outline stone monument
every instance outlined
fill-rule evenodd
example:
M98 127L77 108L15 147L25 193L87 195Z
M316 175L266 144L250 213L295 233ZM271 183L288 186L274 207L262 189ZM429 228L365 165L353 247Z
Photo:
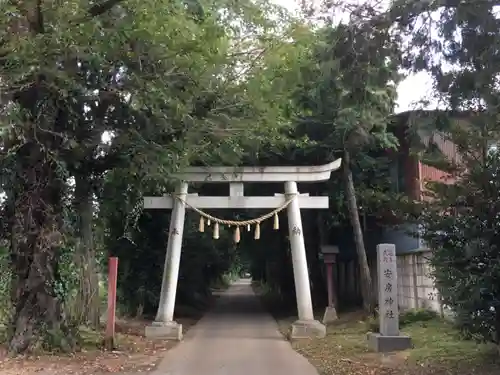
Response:
M379 333L374 333L370 332L368 335L368 344L370 349L377 352L388 352L404 350L412 347L411 338L400 334L399 327L399 313L398 302L397 279L397 273L396 252L394 244L378 244L377 249L378 281L379 328Z

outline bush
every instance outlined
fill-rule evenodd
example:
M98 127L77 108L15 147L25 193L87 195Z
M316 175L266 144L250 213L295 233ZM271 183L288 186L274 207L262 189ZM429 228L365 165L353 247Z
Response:
M424 322L433 320L438 319L438 314L434 311L429 309L425 309L419 308L421 309L413 309L405 311L400 314L400 327L414 323L419 322Z
M435 311L428 309L413 309L400 312L399 317L399 327L402 328L409 325L416 323L421 323L433 320L439 319L438 315ZM366 322L367 330L373 332L379 332L379 318L377 312L376 315L369 318Z
M432 203L424 204L420 222L423 228L422 235L433 251L431 262L434 276L444 304L450 307L454 314L456 323L466 337L500 343L500 223L498 219L500 212L500 201L499 197L500 185L500 153L489 156L485 163L468 161L467 170L457 176L457 181L453 184L435 183L430 186L434 199Z

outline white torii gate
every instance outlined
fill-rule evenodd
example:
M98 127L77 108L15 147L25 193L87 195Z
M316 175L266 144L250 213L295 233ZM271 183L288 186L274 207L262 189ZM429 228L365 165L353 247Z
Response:
M339 169L341 165L341 158L325 165L308 167L275 166L271 167L192 167L177 176L180 181L176 191L176 197L144 197L144 209L172 209L165 263L158 311L154 323L146 328L146 337L182 340L182 325L173 320L179 269L186 205L200 209L210 208L215 209L275 209L281 206L292 196L297 196L287 206L288 223L298 312L298 319L292 326L292 338L312 337L324 337L326 333L324 325L314 319L306 254L300 209L323 209L329 207L329 198L321 196L309 196L309 194L299 194L296 182L307 183L329 180L332 171ZM197 196L199 194L188 194L188 182L209 183L230 183L230 193L228 197ZM285 194L275 194L275 196L244 196L244 182L279 182L284 183Z

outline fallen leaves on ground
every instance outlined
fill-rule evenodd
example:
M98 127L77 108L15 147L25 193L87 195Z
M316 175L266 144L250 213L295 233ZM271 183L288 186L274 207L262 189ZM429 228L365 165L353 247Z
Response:
M144 337L145 327L152 322L142 320L118 320L116 330L116 336L117 350L110 352L102 351L95 345L72 355L59 355L49 354L11 358L7 358L5 347L0 353L0 375L96 375L118 373L145 373L153 369L161 359L166 351L176 345L176 341L157 341L149 340ZM185 331L194 324L196 319L179 319ZM97 341L101 339L101 335L97 334Z
M317 367L321 375L474 375L498 375L500 371L500 363L497 350L494 346L461 340L451 325L444 321L439 320L428 322L416 322L404 328L403 333L408 335L412 338L414 349L388 354L382 354L370 352L367 345L367 325L359 313L345 315L335 324L328 327L326 339L297 340L291 343L294 349L309 359L311 363ZM279 321L282 331L287 330L292 319Z

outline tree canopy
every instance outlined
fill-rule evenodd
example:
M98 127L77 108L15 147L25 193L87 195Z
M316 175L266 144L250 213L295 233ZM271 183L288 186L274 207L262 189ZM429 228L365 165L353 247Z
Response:
M326 184L311 188L311 194L327 194L332 204L327 214L307 213L306 232L312 286L316 304L325 294L319 249L334 227L348 228L361 270L364 309L373 311L375 304L368 261L366 216L383 222L383 211L397 211L422 223L427 243L433 248L436 281L446 303L453 308L469 331L487 336L499 331L498 292L497 206L487 203L496 200L497 155L490 150L498 141L498 18L494 2L394 1L387 9L371 3L354 6L349 2L323 2L318 9L304 9L304 15L296 16L266 0L66 1L10 1L0 3L0 167L5 200L2 205L2 242L7 254L4 263L11 279L5 288L10 320L9 349L16 354L41 346L74 350L78 341L75 327L84 324L99 325L100 311L99 288L108 255L120 256L119 295L122 309L129 314L153 314L156 307L169 222L168 213L142 211L142 196L171 192L177 172L190 165L316 165L343 157L342 172ZM285 234L262 235L272 252L245 240L236 246L224 229L218 242L196 231L195 219L188 214L177 305L204 305L212 284L246 267L285 296L294 298L287 241ZM400 148L392 119L397 98L396 89L404 71L428 71L434 80L434 93L446 110L424 121L410 121L410 132L442 135L455 145L461 162L430 153L430 145L415 145L415 154L427 163L437 163L454 177L454 183L435 182L427 187L433 203L423 200L410 208L406 198L390 190L388 151ZM330 15L347 8L350 14L340 24ZM194 185L196 191L223 194L220 189ZM269 186L250 187L252 191L274 194ZM466 114L466 121L455 121L457 113ZM224 213L245 218L250 212ZM473 301L463 299L473 293Z

